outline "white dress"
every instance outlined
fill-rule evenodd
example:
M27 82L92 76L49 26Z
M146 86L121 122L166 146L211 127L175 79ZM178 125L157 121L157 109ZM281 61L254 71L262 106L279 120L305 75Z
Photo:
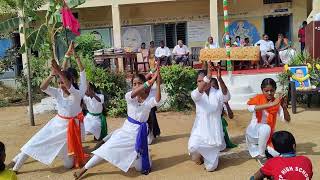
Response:
M261 126L267 124L267 120L268 112L264 110L262 112L262 122L260 123L258 123L258 118L257 120L255 109L255 105L249 105L248 108L249 112L253 113L252 115L252 119L249 125L246 130L246 140L249 152L252 157L255 157L259 155L259 145L258 147L259 131L264 126ZM280 106L278 113L278 115L282 122L283 120L284 122L284 115L283 108Z
M218 159L220 149L224 146L224 137L221 119L221 114L224 102L230 101L230 94L223 95L221 91L211 88L209 93L209 97L206 93L200 93L198 89L194 90L191 94L191 96L196 105L196 116L194 124L192 129L190 138L188 144L189 153L199 152L204 158L206 162L207 161L211 164L215 164Z
M126 119L122 127L114 131L109 139L98 149L92 152L93 154L98 156L102 158L112 164L121 169L122 171L127 172L137 158L137 153L135 149L136 138L138 133L138 130L140 126L132 123L127 120ZM156 101L154 96L150 96L142 103L138 102L137 98L131 98L131 91L125 95L127 106L127 110L128 116L139 122L147 122L149 116L150 110L159 104Z
M48 165L52 163L56 156L59 155L63 158L67 152L67 134L68 120L63 119L56 115L21 148L21 152L44 164ZM61 89L54 88L49 86L44 92L53 97L57 100L57 104L58 114L65 117L74 117L78 115L82 110L80 104L83 97L85 93L87 87L86 82L85 71L80 72L80 83L79 90L75 89L72 85L69 90L70 94L68 97L64 97Z
M290 64L292 58L295 56L296 52L294 49L290 48L287 49L282 51L279 51L279 56L283 64Z
M90 133L94 135L96 139L98 139L100 138L101 128L101 121L100 116L95 116L88 113L87 113L84 119L84 125L85 131L87 134ZM95 94L100 98L101 102L97 101L96 98L92 98L88 96L84 96L83 100L86 105L88 111L91 113L97 114L102 113L104 100L104 95L102 94Z

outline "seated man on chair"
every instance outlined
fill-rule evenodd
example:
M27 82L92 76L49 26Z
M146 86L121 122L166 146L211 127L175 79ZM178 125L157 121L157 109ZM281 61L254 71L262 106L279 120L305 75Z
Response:
M161 65L169 65L171 64L170 59L171 53L169 48L165 46L164 41L160 41L160 47L157 48L155 52L156 62L157 60L160 64Z
M178 64L181 62L185 65L189 59L189 56L190 52L187 46L183 44L183 42L184 41L180 40L178 41L178 45L176 45L172 52L173 56L174 54L174 59L177 65Z
M272 67L272 63L275 57L274 49L275 50L274 44L273 42L269 40L269 36L267 34L263 34L263 39L259 40L256 44L255 42L255 46L260 46L261 56L261 57L263 61L263 67Z

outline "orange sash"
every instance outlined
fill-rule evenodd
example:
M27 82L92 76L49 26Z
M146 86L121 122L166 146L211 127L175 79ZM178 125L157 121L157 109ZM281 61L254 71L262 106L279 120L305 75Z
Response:
M268 144L272 146L271 140L271 136L273 133L275 128L277 116L278 110L279 112L280 105L275 105L277 106L270 107L264 110L268 112L268 114L266 120L268 125L269 125L271 129L271 133L269 137ZM261 105L269 103L265 95L261 94L259 94L249 100L247 104L250 105ZM262 110L256 112L255 111L258 122L259 123L263 122L262 121Z
M81 138L81 123L83 123L84 116L82 112L75 117L65 117L58 114L59 117L63 119L68 120L67 139L68 151L68 155L73 155L74 157L74 167L78 168L85 164L85 160L86 156L83 150ZM79 124L76 123L76 119L80 120L79 121Z

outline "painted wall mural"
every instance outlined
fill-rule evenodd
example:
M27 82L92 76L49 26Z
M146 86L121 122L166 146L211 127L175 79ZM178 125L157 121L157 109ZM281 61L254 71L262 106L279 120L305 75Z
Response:
M100 40L102 40L106 47L111 47L112 45L112 32L111 28L98 28L94 29L85 29L81 30L81 34L89 33L95 35L96 38Z
M148 45L152 38L151 35L151 25L144 25L142 26L134 26L122 27L122 46L132 48L133 50L137 50L140 46L142 42L144 42Z
M232 22L230 26L229 27L230 35L233 39L233 41L236 36L240 36L242 40L243 39L248 37L250 39L250 43L252 43L252 44L260 40L260 35L256 27L252 24L246 20L238 20L240 21L236 21Z

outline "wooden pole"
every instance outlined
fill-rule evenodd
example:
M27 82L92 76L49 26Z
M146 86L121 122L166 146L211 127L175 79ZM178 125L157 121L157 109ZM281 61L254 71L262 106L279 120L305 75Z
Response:
M22 10L22 24L24 37L25 45L26 58L27 66L27 77L28 93L29 111L29 117L31 126L35 126L34 116L33 109L32 93L31 76L31 69L30 60L28 56L28 45L27 41L26 28L25 16L24 7Z

